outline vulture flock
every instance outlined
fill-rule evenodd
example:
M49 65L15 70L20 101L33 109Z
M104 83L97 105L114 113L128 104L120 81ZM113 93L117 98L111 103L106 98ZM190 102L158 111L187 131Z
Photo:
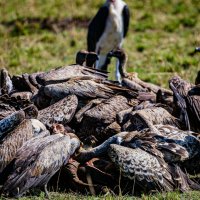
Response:
M120 84L114 81L108 80L107 72L85 66L88 62L92 67L98 58L96 54L83 51L77 52L76 64L53 69L47 72L39 72L31 74L25 74L11 77L6 69L1 69L0 74L0 187L1 195L15 197L19 197L32 191L36 188L41 188L48 197L48 190L65 191L70 191L93 194L118 193L139 195L144 192L179 190L183 192L191 189L200 190L199 182L191 179L191 175L200 173L200 144L198 132L200 131L200 71L197 76L195 85L184 80L177 76L172 77L169 81L170 90L143 81L138 78L136 73L126 73L127 54L121 48L108 54L109 59L116 57L119 61L119 69L122 79Z

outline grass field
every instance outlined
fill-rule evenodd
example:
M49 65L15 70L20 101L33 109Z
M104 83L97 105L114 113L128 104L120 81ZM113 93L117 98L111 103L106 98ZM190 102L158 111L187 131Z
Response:
M47 70L58 66L75 63L75 53L81 49L86 49L86 43L87 25L89 21L103 2L103 0L40 0L0 0L0 68L5 67L13 74L29 73ZM200 44L200 0L126 0L131 10L131 20L129 32L124 44L124 48L128 54L129 58L128 65L128 71L136 71L143 80L148 81L164 86L168 86L168 79L175 74L179 74L180 76L193 82L198 70L200 70L200 55L192 55L194 48ZM200 193L196 192L192 192L186 194L170 193L153 196L142 196L142 199L200 199ZM89 197L52 193L53 197L57 199L100 199L97 197ZM134 199L131 197L115 197L109 196L104 199ZM44 199L41 194L40 198L33 197L30 199ZM110 71L113 72L114 68L110 66Z
M81 49L86 49L86 42L87 24L102 3L102 0L73 0L36 0L0 0L0 67L6 67L13 74L29 73L37 71L46 70L59 66L74 63L76 52ZM137 1L131 0L126 0L131 10L131 20L129 33L124 43L124 47L129 56L128 71L136 71L143 80L149 81L161 85L167 86L169 78L177 73L184 78L193 81L198 70L200 70L200 55L191 55L195 46L200 45L200 0L143 0ZM59 26L59 22L67 18L64 29ZM44 23L49 21L54 23L49 26ZM114 70L111 65L110 71Z
M173 192L164 194L148 195L150 196L142 195L141 197L123 196L111 196L113 195L99 196L96 197L92 196L87 196L71 194L57 193L54 192L50 193L51 199L66 200L78 200L76 199L83 200L98 200L102 199L109 200L199 200L200 198L200 193L198 192L190 192L182 194L181 194L177 192ZM35 196L20 198L20 200L45 200L44 193L41 193L40 196Z

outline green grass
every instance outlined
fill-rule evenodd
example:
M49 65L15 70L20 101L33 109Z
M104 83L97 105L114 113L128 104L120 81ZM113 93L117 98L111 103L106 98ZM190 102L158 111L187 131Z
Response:
M78 200L76 199L83 200L98 200L102 199L109 200L199 200L200 198L200 193L195 191L192 192L184 193L173 192L169 193L165 193L161 194L161 193L154 195L148 195L150 196L143 195L140 197L126 196L115 196L111 195L97 196L85 196L78 194L68 193L70 194L62 193L58 193L54 192L50 193L50 199L63 200ZM38 196L33 196L20 198L20 200L44 200L46 199L43 192Z
M8 69L11 74L31 73L38 71L43 71L63 65L71 64L75 62L75 55L78 50L82 49L86 49L86 39L87 29L82 22L88 22L95 13L103 1L101 0L72 0L8 0L0 0L0 67L4 67ZM124 42L124 48L128 54L129 58L128 65L128 71L135 71L139 73L139 77L144 80L158 84L167 87L169 78L176 74L193 82L198 70L200 70L200 55L191 56L195 46L200 45L200 4L198 0L126 0L131 10L131 18L130 29L127 37ZM140 198L145 200L152 199L200 199L200 192L193 192L184 194L175 193L159 194L153 196L143 196ZM40 22L45 19L57 20L61 20L66 18L76 22L81 21L75 27L74 23L68 24L67 29L63 30L56 27L52 30L46 29L42 29ZM82 199L86 198L91 199L99 199L99 197L91 197L79 196L71 194L63 194L53 193L52 196L57 199ZM38 197L31 197L31 199L45 199L42 195ZM134 199L131 197L117 197L119 199ZM109 68L113 72L114 70L114 61ZM35 20L35 23L30 23L25 19ZM108 196L104 199L115 199L116 197Z
M197 72L200 68L199 55L190 56L195 46L200 45L200 18L199 20L200 5L199 0L142 0L138 1L130 0L126 0L131 10L131 21L129 33L124 43L124 47L129 55L128 71L135 71L139 73L139 77L147 81L153 82L157 84L167 86L170 77L177 73L184 78L193 82ZM88 21L96 12L98 8L103 2L100 0L76 0L72 1L52 0L13 0L9 1L5 0L0 0L0 67L6 67L12 74L31 73L37 71L46 70L59 66L74 63L76 52L81 49L86 49L86 39L87 29L81 26L73 26L73 24L66 30L53 31L45 29L41 29L39 21L33 24L21 21L27 18L32 19L55 19L60 20L65 18L83 21Z

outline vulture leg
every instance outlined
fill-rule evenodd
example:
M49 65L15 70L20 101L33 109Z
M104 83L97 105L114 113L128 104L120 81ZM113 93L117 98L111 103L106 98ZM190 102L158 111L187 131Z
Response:
M48 199L50 199L49 194L47 188L47 184L45 184L44 187L45 197Z

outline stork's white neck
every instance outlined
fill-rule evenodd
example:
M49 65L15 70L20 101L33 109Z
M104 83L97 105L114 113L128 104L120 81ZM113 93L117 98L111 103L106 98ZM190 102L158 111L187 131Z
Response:
M106 3L109 7L113 7L112 8L117 10L123 7L124 7L125 3L124 1L120 0L116 0L113 2L112 2L109 0L107 0Z

